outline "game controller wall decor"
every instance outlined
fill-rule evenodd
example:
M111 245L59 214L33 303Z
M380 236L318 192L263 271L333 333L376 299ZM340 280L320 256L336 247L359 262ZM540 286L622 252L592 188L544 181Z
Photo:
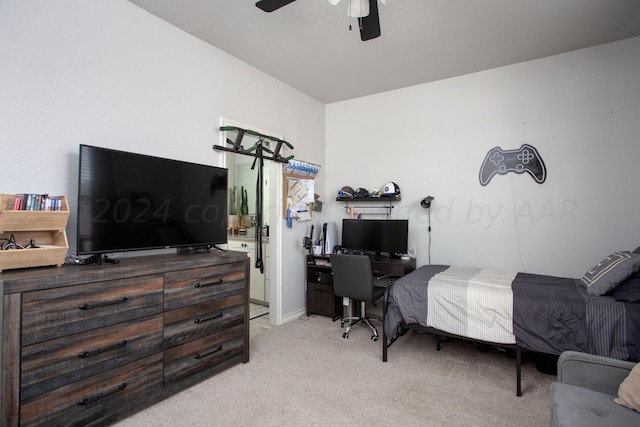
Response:
M504 150L500 147L494 147L486 155L481 167L479 175L480 184L485 187L496 174L504 175L510 172L514 172L518 174L527 173L539 184L545 183L546 175L546 167L541 157L536 148L528 144L523 144L519 149L509 150Z

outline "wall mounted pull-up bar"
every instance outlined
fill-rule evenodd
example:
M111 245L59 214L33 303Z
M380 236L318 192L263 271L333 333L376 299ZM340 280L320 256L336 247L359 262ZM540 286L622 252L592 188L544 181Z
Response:
M292 144L282 139L259 133L254 131L233 126L221 126L218 130L223 131L237 132L235 140L227 138L226 141L231 147L226 146L214 145L213 149L224 151L255 157L257 157L257 148L259 144L262 148L262 151L265 151L271 155L266 157L262 152L261 159L286 163L295 157L292 155L285 157L280 153L284 146L291 150L294 148ZM245 135L256 137L257 141L253 146L247 149L242 145L242 141ZM273 151L263 145L265 141L269 141L277 143Z
M254 131L233 126L222 126L218 129L223 132L236 132L235 140L226 137L226 141L231 147L226 146L214 145L213 149L254 157L255 158L251 168L254 169L258 164L258 170L256 186L256 217L257 227L255 235L256 243L256 251L255 268L259 268L261 273L264 273L262 246L263 206L263 174L264 160L270 160L282 163L287 163L295 157L292 155L285 157L280 153L284 146L291 150L294 148L292 144L279 138L259 133ZM241 144L245 134L257 138L257 140L251 147L247 149ZM265 141L271 141L276 143L276 148L272 151L264 145ZM271 155L266 156L265 152Z

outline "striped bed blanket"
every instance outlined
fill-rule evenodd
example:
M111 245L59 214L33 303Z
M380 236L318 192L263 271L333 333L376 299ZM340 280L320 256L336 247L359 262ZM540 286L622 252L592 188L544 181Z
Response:
M411 325L426 327L466 338L498 344L515 344L526 350L550 354L559 354L568 349L625 360L640 361L640 303L620 302L609 296L591 296L578 279L523 273L490 271L482 269L442 265L425 265L398 279L387 288L384 323L385 338L392 340L398 337L399 328Z
M442 331L478 340L503 344L515 344L516 340L513 331L513 294L511 285L517 273L502 272L464 267L451 267L444 271L436 274L428 281L428 296L427 325Z

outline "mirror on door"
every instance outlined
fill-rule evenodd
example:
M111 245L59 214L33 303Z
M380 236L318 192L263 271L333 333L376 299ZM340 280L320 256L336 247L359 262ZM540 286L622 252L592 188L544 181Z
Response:
M257 213L257 185L258 173L257 166L252 169L253 158L231 154L227 154L228 182L229 191L228 220L229 233L228 238L228 249L247 252L251 258L250 289L250 297L252 301L262 304L268 304L269 298L269 281L268 277L269 255L269 194L270 170L269 165L265 164L263 170L262 240L262 271L255 266L256 251Z

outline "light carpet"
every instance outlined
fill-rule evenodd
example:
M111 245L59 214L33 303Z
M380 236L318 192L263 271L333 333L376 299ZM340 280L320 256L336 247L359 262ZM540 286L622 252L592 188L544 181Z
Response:
M515 396L515 361L501 352L479 353L474 344L458 341L447 342L438 353L431 335L407 334L389 348L389 361L383 364L381 341L371 342L369 329L360 325L354 326L348 339L343 339L340 324L322 316L309 316L273 328L255 337L250 344L250 362L233 367L119 423L118 427L157 426L365 426L549 426L550 386L555 377L539 373L532 362L523 363L523 397Z

